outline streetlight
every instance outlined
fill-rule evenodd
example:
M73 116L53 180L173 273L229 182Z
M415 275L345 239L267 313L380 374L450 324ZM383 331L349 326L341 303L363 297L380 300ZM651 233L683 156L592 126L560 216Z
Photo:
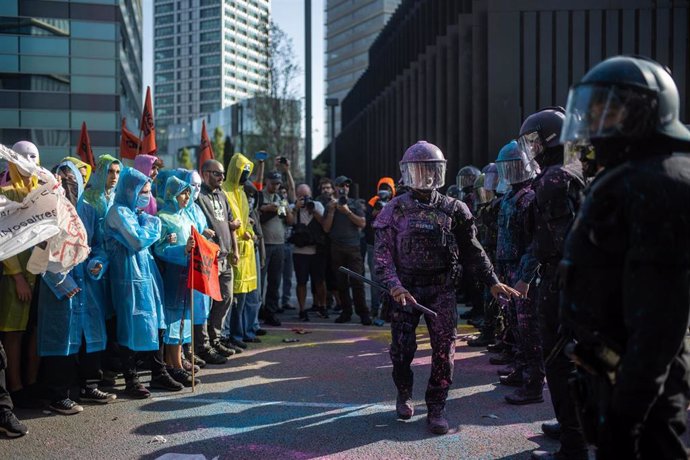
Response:
M305 22L305 115L305 182L312 187L312 122L311 118L312 114L311 97L312 50L311 23L311 0L305 0L304 6Z
M335 112L336 108L339 104L338 98L326 98L326 104L330 109L330 139L331 137L330 146L330 162L331 178L336 178L336 158L335 135Z

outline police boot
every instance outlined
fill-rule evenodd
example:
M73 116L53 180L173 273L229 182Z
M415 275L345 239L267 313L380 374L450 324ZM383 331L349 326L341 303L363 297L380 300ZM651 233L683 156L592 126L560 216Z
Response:
M523 405L543 402L543 381L541 379L537 380L527 381L522 387L517 389L511 394L505 396L505 400L510 404L517 405Z
M396 411L398 418L403 420L407 420L411 418L414 414L414 407L413 402L411 396L411 391L407 390L399 390L397 395L396 404Z
M506 351L504 351L499 355L490 357L489 362L493 365L504 365L512 363L514 360L514 354Z
M491 335L482 333L476 338L471 339L467 341L467 345L471 347L485 347L495 343L495 341Z
M499 341L495 343L487 346L487 351L491 353L501 353L507 349L509 348L506 344L506 343L502 341Z
M434 434L441 435L445 434L449 431L449 427L448 422L445 416L445 412L442 408L441 410L430 410L427 416L427 426L430 432Z
M560 422L554 422L548 423L543 423L541 426L543 432L546 437L556 440L560 440L561 430Z
M500 384L508 386L517 387L521 387L525 384L522 371L523 370L517 369L507 375L500 377Z

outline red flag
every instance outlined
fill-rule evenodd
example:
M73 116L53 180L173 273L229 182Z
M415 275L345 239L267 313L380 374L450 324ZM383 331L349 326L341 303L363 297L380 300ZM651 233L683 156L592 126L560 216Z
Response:
M218 301L222 300L222 296L220 291L217 255L220 249L218 245L203 238L193 226L192 229L192 235L195 241L195 247L192 253L191 262L189 266L188 279L187 288L192 288Z
M91 166L92 170L95 170L95 163L93 154L87 129L85 121L83 122L79 141L77 148L77 153L81 160L87 163Z
M150 90L150 87L147 87L146 97L140 125L140 128L143 135L141 142L141 148L139 153L144 154L155 155L157 148L155 136L155 127L153 113Z
M201 172L201 168L205 161L215 158L211 143L208 137L206 127L205 120L203 120L202 123L201 141L200 145L198 159L199 159L198 168Z
M134 134L126 128L126 119L122 117L122 123L120 145L120 154L121 158L134 159L139 151L141 146L141 142L139 138Z

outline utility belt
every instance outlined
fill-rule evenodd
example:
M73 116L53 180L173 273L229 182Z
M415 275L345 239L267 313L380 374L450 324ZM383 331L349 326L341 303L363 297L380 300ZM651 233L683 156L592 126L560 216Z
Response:
M399 278L403 286L408 287L442 286L449 284L451 279L451 274L448 272L439 272L441 273L429 274L422 274L418 273L414 274L407 274L403 273L399 274Z
M598 436L601 422L607 414L616 377L616 372L620 364L621 358L620 354L603 343L571 343L565 346L565 353L576 365L578 370L577 375L569 380L569 387L571 396L575 402L576 412L585 437L588 443L597 446L599 441Z

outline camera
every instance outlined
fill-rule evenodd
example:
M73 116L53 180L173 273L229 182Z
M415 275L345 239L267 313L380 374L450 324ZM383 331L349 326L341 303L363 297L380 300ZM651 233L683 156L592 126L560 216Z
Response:
M383 208L386 204L388 204L380 199L376 201L373 207L375 210L380 211L383 209Z
M282 156L278 158L278 161L280 164L287 165L288 161L286 157Z
M287 214L288 202L284 200L283 200L278 203L278 207L277 214L279 218L285 218Z
M340 196L338 199L338 204L342 206L347 204L348 202L348 198L345 196Z
M315 207L314 200L309 196L304 196L302 199L305 208L309 211L314 211Z

